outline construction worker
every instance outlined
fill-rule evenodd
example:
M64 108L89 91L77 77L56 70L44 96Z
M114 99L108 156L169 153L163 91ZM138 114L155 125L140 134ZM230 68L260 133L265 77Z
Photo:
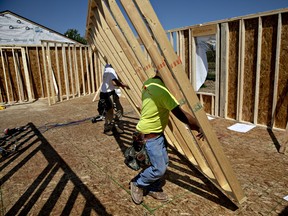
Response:
M119 80L117 75L111 64L110 65L105 57L106 64L104 68L103 77L103 81L101 86L100 95L100 100L104 100L105 102L105 114L104 133L107 135L113 135L113 128L115 127L118 133L122 133L124 132L123 125L121 121L123 114L123 108L120 102L119 97L114 90L118 87L126 88L129 89L129 86L125 84ZM115 119L114 116L114 109L115 111Z
M145 147L150 160L151 166L143 170L135 177L130 181L130 187L132 200L137 204L141 203L143 199L143 193L147 194L160 201L167 201L168 197L166 193L163 192L162 188L164 180L163 177L166 171L168 164L168 156L166 146L166 140L163 133L168 123L170 111L181 121L189 126L191 130L195 130L198 131L197 138L202 139L204 138L198 123L194 117L180 108L179 104L173 95L169 91L158 74L156 72L156 76L145 81L142 90L142 103L141 116L136 128L140 132L144 134L144 138L146 142Z

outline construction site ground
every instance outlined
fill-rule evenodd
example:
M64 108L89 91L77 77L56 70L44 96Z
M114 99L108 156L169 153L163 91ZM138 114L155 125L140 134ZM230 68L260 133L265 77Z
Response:
M9 106L0 111L0 130L16 128L13 135L6 138L0 145L7 150L11 150L9 154L1 157L0 164L1 172L0 205L1 215L76 215L117 215L121 216L130 215L155 215L160 216L213 215L248 215L263 215L267 216L288 215L288 202L285 198L288 194L288 154L280 154L278 150L283 142L284 131L270 131L265 127L258 126L245 133L232 131L227 128L237 122L218 118L209 120L237 177L247 198L245 202L237 206L183 157L172 148L168 148L170 163L167 171L164 189L171 199L167 203L160 202L146 195L141 205L134 204L130 197L129 182L137 173L127 167L124 163L124 150L131 145L131 137L139 117L126 98L121 97L121 101L124 108L124 121L125 133L120 135L115 133L112 137L103 134L103 121L92 123L91 118L97 115L97 102L92 102L94 95L79 97L49 106L46 98L30 103L19 105ZM4 133L0 133L3 141Z

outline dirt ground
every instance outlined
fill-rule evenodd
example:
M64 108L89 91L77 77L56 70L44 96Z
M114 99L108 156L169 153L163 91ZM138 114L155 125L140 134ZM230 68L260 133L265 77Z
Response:
M121 98L124 109L124 118L125 134L110 136L103 135L103 121L92 124L90 119L97 115L97 103L92 101L94 94L49 106L47 100L39 100L30 104L10 106L0 112L0 132L7 128L17 128L12 136L6 137L1 133L1 147L12 151L0 159L0 175L1 181L0 205L1 215L76 215L120 215L155 215L160 216L213 215L263 215L267 216L288 215L288 202L284 198L288 193L288 155L277 152L283 140L284 131L270 131L262 127L257 127L246 133L236 132L226 129L236 122L217 118L210 121L245 193L248 200L238 207L232 202L198 171L173 149L169 148L170 163L166 176L166 182L164 189L170 197L170 202L162 203L148 196L144 196L144 202L140 205L135 205L130 198L129 181L138 173L130 169L124 164L123 152L131 143L131 135L138 120L138 116L125 98Z

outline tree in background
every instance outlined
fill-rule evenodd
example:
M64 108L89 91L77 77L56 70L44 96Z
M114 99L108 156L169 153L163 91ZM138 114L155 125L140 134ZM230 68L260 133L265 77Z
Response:
M80 35L78 31L79 30L73 29L69 29L63 34L67 37L83 44L87 44L87 41L82 37Z

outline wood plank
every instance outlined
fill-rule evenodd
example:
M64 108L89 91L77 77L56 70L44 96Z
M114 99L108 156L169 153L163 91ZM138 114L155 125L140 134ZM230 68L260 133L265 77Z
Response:
M66 100L69 100L70 98L70 90L68 70L67 62L66 53L66 48L62 43L61 47L62 45L62 54L63 64L64 76L65 86L66 96Z
M32 101L33 100L32 95L31 85L30 78L30 74L29 74L27 62L25 50L24 48L21 48L22 61L24 70L25 80L26 86L28 97L28 101Z
M89 69L89 63L88 56L87 51L88 53L88 47L85 47L85 56L86 70L87 77L88 87L88 94L91 94L91 83Z
M51 106L50 90L48 79L48 77L47 67L46 60L45 47L42 43L42 55L44 68L45 80L47 93L47 97L49 106Z
M88 51L90 66L90 71L91 83L92 91L94 94L95 90L95 85L94 72L94 68L92 56L92 52L91 47L88 47Z
M242 120L243 99L243 95L244 77L244 72L245 48L245 24L244 20L240 20L239 31L240 32L239 35L240 39L239 40L239 53L238 66L239 64L238 71L238 85L237 104L237 112L236 117L237 115L237 120L240 121Z
M40 63L39 50L37 45L36 47L36 56L37 60L38 72L40 84L41 92L41 96L44 97L44 86L43 81L44 79L42 78L41 67Z
M80 50L80 58L81 66L80 64L81 72L82 82L83 94L85 97L86 93L86 87L85 83L86 84L85 80L84 71L83 60L84 62L83 57L83 52L82 48L83 48L81 45Z
M221 37L222 41L221 44L220 59L220 63L221 67L219 77L220 75L220 81L219 79L220 84L219 89L219 116L225 118L227 118L227 99L228 95L227 92L228 88L227 84L228 76L228 72L229 52L229 30L228 23L222 23L221 26Z
M48 78L50 85L51 91L51 95L53 104L57 103L56 102L55 96L55 92L56 90L56 94L58 90L56 84L54 80L54 74L52 66L51 57L50 48L50 44L48 43L46 43L46 55L48 66ZM53 89L53 85L54 83L54 87Z
M191 28L193 37L197 37L211 35L215 35L217 32L217 25L215 24L211 24L213 25L198 26Z
M63 100L62 85L61 79L60 72L59 57L58 52L58 44L56 43L54 43L55 53L56 64L57 76L58 83L59 89L58 88L59 93L58 95L58 99L61 103Z
M217 25L216 42L216 51L215 68L215 74L216 72L215 81L215 107L214 112L215 110L215 116L220 116L219 111L220 105L219 107L220 101L220 49L221 51L220 44L221 44L220 40L221 36L220 27L221 26Z
M73 51L73 53L74 72L75 78L76 90L77 90L76 94L79 98L81 96L81 92L80 88L79 77L78 62L77 55L77 49L74 43L72 51ZM93 65L92 63L92 67L93 69Z
M71 78L67 80L69 81L72 93L72 98L75 98L75 91L74 86L75 88L74 76L73 65L71 53L72 46L69 44L67 48L68 50L68 56L69 72L69 78Z
M258 35L257 52L257 60L256 77L255 91L254 114L254 124L257 124L258 120L258 111L259 101L260 81L261 60L262 42L262 19L260 16L258 19Z
M278 20L277 37L276 48L275 67L274 83L273 94L272 111L271 126L272 128L275 124L275 116L277 115L276 110L277 103L278 99L278 89L279 73L280 55L281 48L281 44L282 26L282 20L281 13L279 13L278 16Z
M10 102L10 93L8 85L8 77L6 72L6 68L5 65L6 59L4 59L3 52L2 48L0 48L1 58L3 71L4 75L4 79L6 91L7 99L8 104L10 104L11 100ZM12 91L11 89L11 93L13 93ZM10 85L11 87L11 82Z

